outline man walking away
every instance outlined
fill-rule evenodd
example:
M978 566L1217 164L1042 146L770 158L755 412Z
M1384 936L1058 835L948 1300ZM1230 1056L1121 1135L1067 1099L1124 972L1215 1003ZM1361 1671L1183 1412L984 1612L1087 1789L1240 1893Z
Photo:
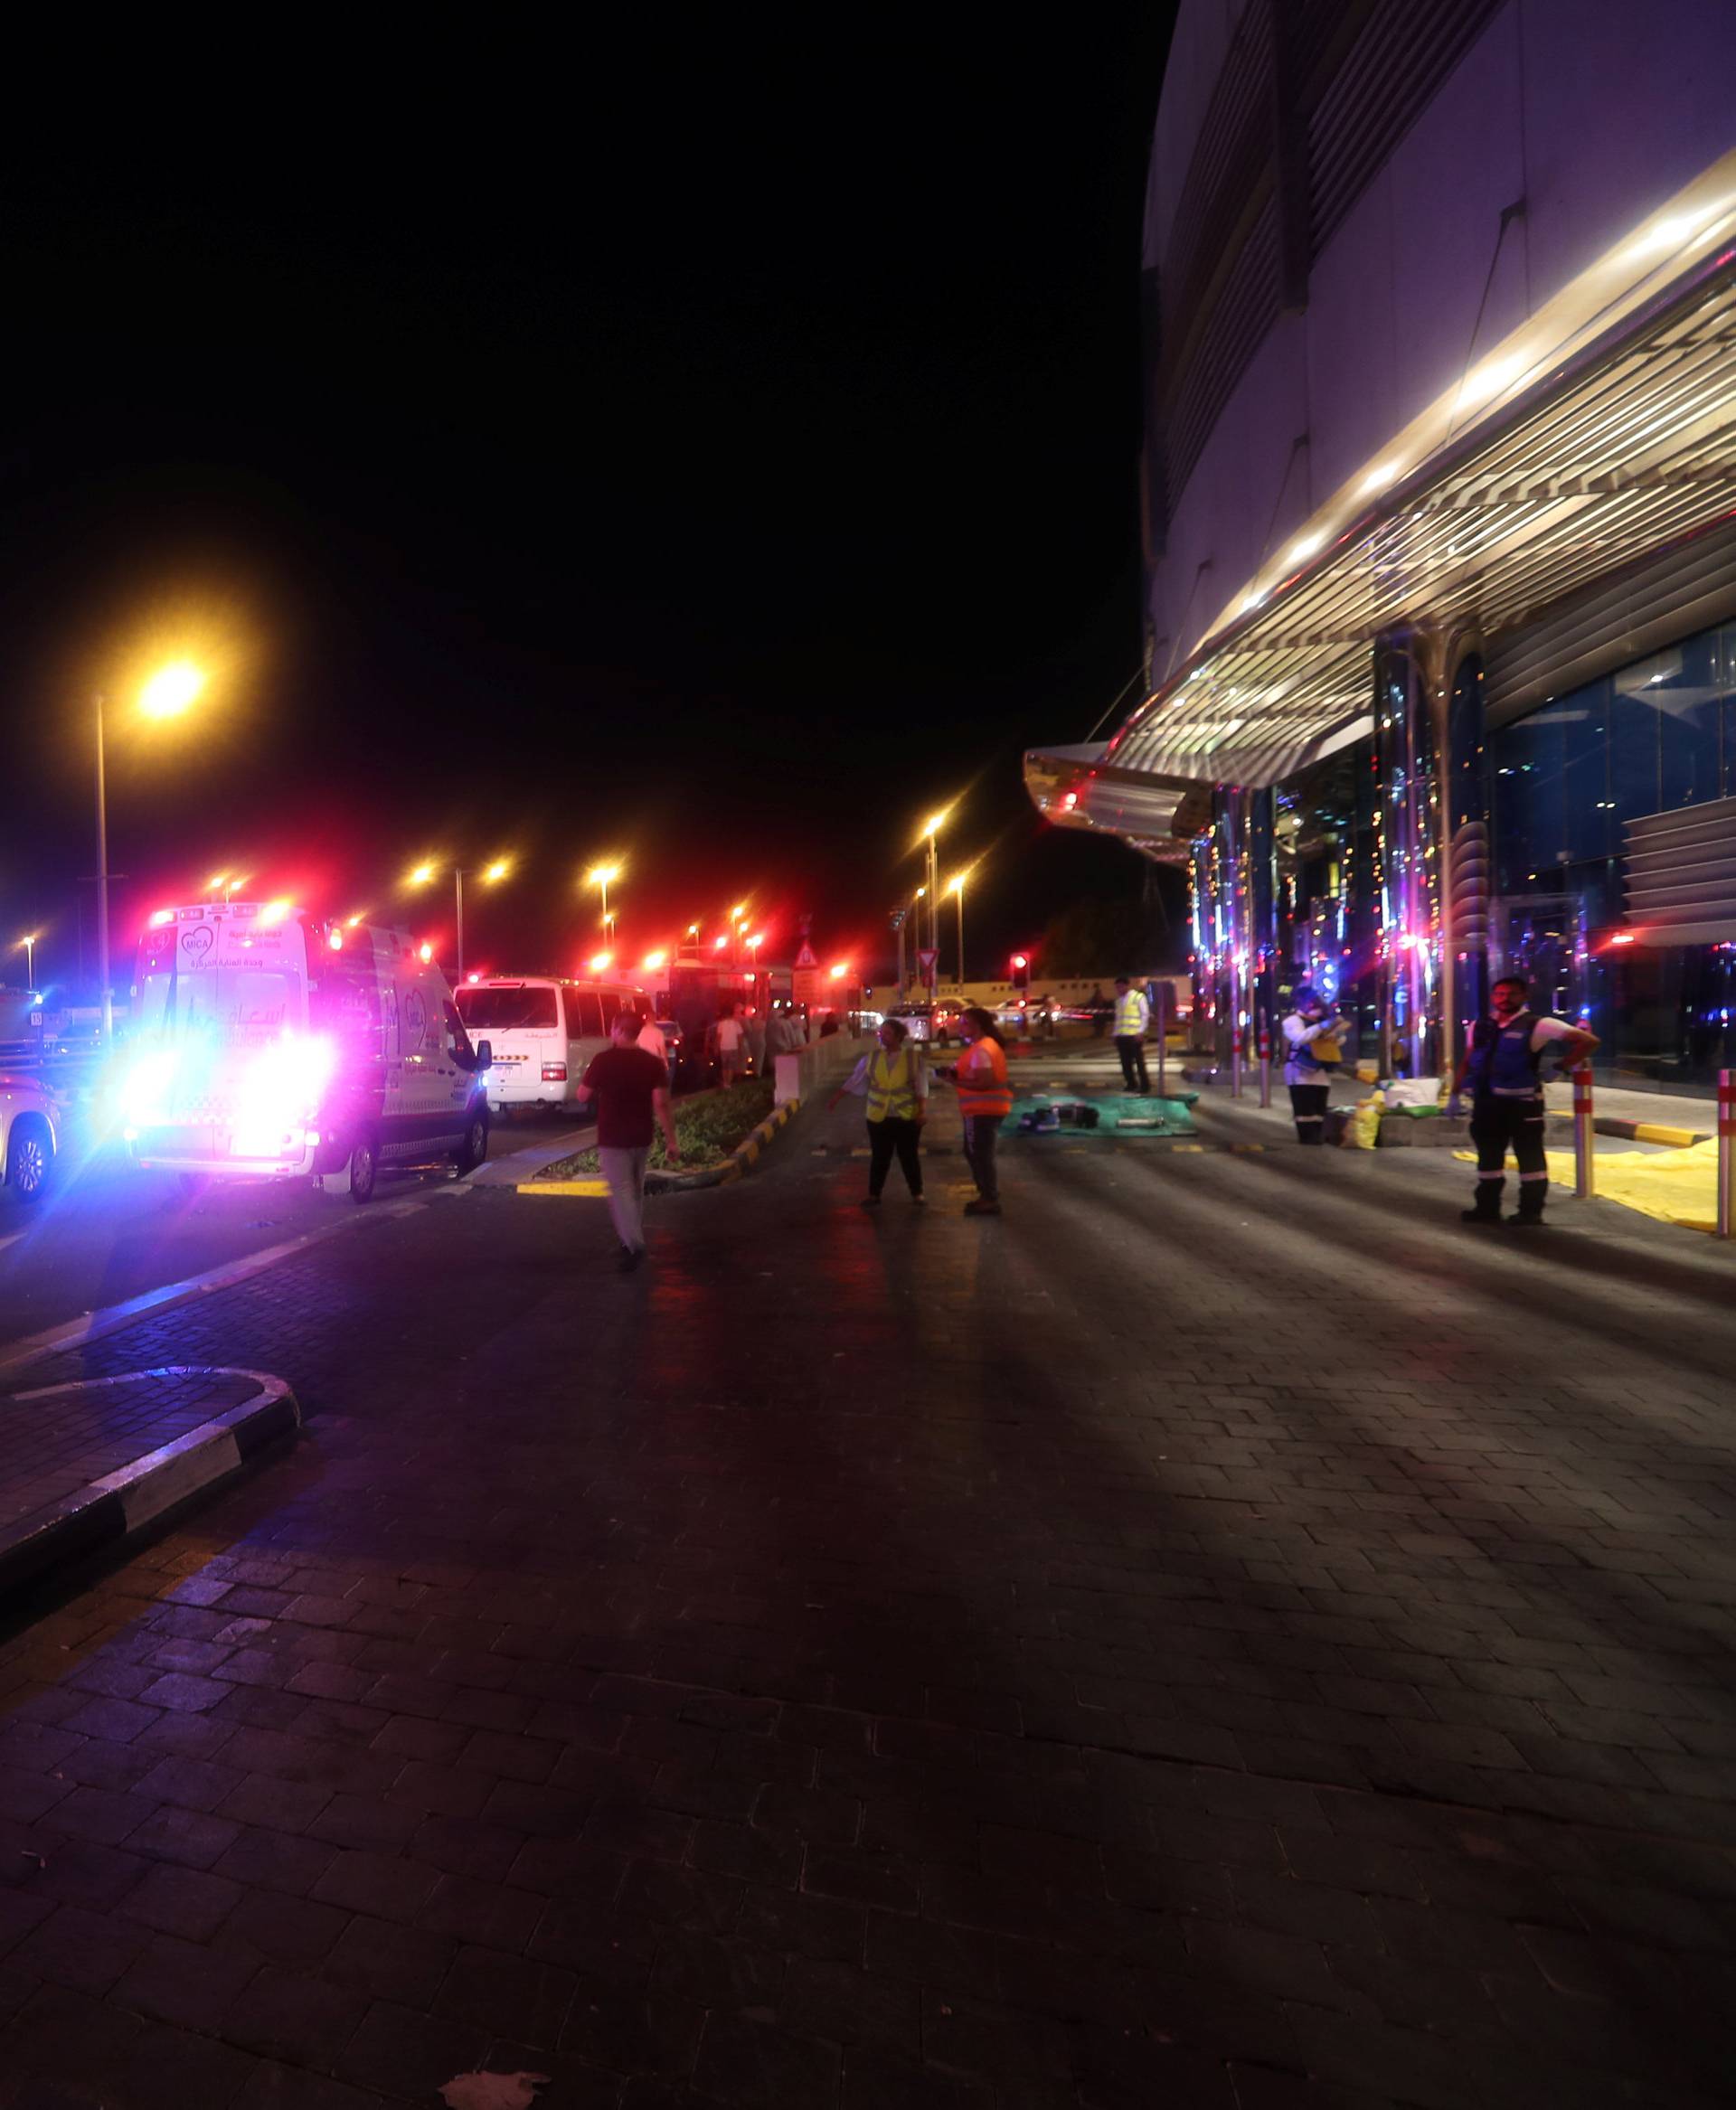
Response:
M609 1046L592 1059L575 1096L581 1106L597 1099L599 1165L608 1184L609 1208L620 1248L618 1265L624 1273L635 1269L644 1258L643 1210L645 1172L655 1125L661 1125L670 1167L680 1162L665 1062L636 1044L644 1022L637 1012L623 1008L611 1023Z
M1294 991L1293 1008L1280 1022L1287 1054L1283 1076L1289 1091L1298 1144L1321 1145L1332 1073L1341 1059L1341 1037L1345 1030L1344 1022L1332 1014L1330 1007L1311 984L1303 982Z
M959 1029L967 1048L953 1069L940 1073L955 1084L963 1121L965 1154L979 1192L966 1207L965 1213L974 1215L1001 1214L995 1151L1001 1124L1013 1107L1004 1043L989 1012L972 1006L962 1013Z
M1133 989L1127 976L1118 976L1115 983L1114 1040L1120 1059L1126 1090L1147 1095L1150 1088L1143 1042L1150 1017L1150 1003L1143 990Z
M1474 1097L1469 1134L1477 1152L1477 1182L1474 1207L1461 1212L1463 1220L1485 1224L1500 1221L1506 1151L1512 1148L1519 1168L1519 1208L1507 1220L1514 1226L1533 1228L1543 1224L1548 1182L1544 1139L1545 1112L1541 1069L1544 1052L1552 1052L1562 1066L1570 1068L1599 1044L1597 1037L1564 1020L1533 1013L1528 1006L1528 985L1521 977L1506 976L1492 984L1490 1013L1476 1022L1465 1075Z
M895 1153L914 1203L924 1203L922 1168L918 1148L926 1109L928 1079L916 1047L908 1043L908 1030L901 1020L888 1017L879 1028L877 1044L859 1062L853 1075L831 1097L827 1107L834 1110L844 1094L865 1097L870 1153L869 1188L862 1205L877 1207Z

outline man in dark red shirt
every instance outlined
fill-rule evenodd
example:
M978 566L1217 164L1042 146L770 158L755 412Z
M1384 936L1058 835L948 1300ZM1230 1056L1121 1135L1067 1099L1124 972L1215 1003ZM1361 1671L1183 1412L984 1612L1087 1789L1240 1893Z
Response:
M609 1208L620 1246L619 1267L626 1272L637 1267L644 1257L643 1209L645 1171L656 1124L661 1125L669 1164L678 1165L679 1154L665 1063L635 1044L645 1022L636 1011L623 1007L611 1023L610 1046L593 1058L575 1096L581 1106L597 1099L599 1162L609 1188Z

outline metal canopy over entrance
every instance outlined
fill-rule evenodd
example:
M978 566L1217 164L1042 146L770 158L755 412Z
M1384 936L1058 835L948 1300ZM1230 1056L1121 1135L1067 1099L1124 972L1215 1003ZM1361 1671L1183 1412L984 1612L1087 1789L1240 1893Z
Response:
M1115 805L1132 812L1132 778L1263 787L1368 727L1375 640L1406 627L1467 626L1492 641L1536 621L1571 595L1736 513L1736 152L1564 289L1400 434L1216 619L1178 674L1146 700L1101 749L1051 749L1052 768L1026 765L1032 798L1052 820L1113 828ZM1106 789L1109 771L1127 773L1112 803Z

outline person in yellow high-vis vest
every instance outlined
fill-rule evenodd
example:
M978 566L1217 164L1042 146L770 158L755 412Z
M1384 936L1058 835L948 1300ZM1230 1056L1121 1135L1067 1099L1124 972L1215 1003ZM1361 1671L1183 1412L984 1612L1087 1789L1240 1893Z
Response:
M926 1111L929 1083L918 1047L910 1042L904 1022L890 1017L880 1026L875 1045L827 1103L834 1109L845 1093L864 1097L870 1148L869 1189L863 1206L877 1206L895 1154L915 1204L925 1202L919 1144Z
M1117 977L1113 1030L1115 1044L1121 1062L1126 1089L1129 1092L1149 1093L1149 1079L1144 1050L1144 1041L1150 1019L1150 1003L1144 990L1133 987L1127 976Z
M1008 1079L1005 1046L992 1015L984 1008L971 1007L963 1012L959 1030L967 1046L958 1063L941 1074L955 1085L963 1120L965 1154L979 1193L966 1208L967 1215L1001 1214L995 1150L1002 1122L1011 1111L1013 1097Z

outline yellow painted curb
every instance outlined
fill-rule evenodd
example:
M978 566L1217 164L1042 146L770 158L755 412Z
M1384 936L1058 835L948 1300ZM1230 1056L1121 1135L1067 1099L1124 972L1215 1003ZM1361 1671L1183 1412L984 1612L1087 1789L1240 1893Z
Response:
M1696 1140L1695 1132L1674 1126L1641 1123L1634 1125L1634 1139L1683 1148L1693 1147Z
M571 1197L602 1198L608 1194L607 1182L601 1179L552 1182L518 1182L514 1191L522 1194L542 1194Z

